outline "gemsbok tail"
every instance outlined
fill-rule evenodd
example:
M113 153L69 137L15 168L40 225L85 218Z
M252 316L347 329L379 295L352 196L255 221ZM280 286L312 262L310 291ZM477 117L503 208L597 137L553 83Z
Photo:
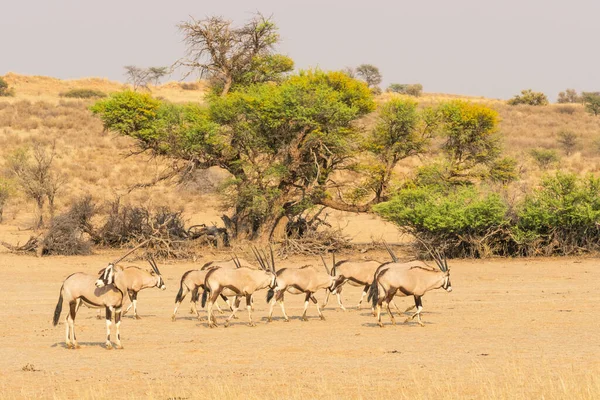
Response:
M371 301L374 308L377 306L379 291L377 279L375 278L372 283L369 289L368 297L368 301Z
M209 291L205 288L202 294L202 298L201 305L203 309L206 305L207 300Z
M181 283L180 288L176 296L175 303L178 303L182 301L183 299L183 283L182 285Z
M63 287L61 287L60 294L54 313L53 322L53 326L56 326L58 323L62 309L63 299Z

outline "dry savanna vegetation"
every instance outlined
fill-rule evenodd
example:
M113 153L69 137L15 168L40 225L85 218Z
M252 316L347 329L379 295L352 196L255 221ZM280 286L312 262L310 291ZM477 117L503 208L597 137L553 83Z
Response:
M52 329L51 316L62 280L77 270L94 274L119 254L100 247L90 256L36 258L0 250L0 292L5 297L0 366L0 398L98 399L112 397L170 399L215 398L331 398L372 399L384 397L458 399L594 399L600 397L597 303L600 283L595 259L566 258L451 260L453 292L434 291L424 299L424 329L413 322L402 325L379 329L367 309L341 312L333 298L325 310L327 321L319 321L311 303L308 322L301 322L302 296L288 296L285 301L293 321L285 325L279 318L269 326L264 321L268 308L261 293L256 296L256 329L245 326L245 313L229 328L211 329L187 315L188 299L184 300L178 322L168 320L182 273L208 260L229 255L201 246L195 254L199 262L182 261L159 264L168 286L166 293L151 288L140 295L140 322L125 316L122 328L125 351L106 352L102 347L105 323L95 319L95 311L83 308L77 318L78 338L83 348L77 352L64 349L64 325ZM102 122L88 111L95 100L79 100L59 96L72 89L91 89L108 94L122 90L124 84L100 79L65 80L9 74L4 78L15 90L14 97L0 98L0 162L5 169L12 153L39 143L56 151L53 168L64 182L56 195L56 214L67 211L76 199L89 194L99 205L119 200L125 205L141 205L156 210L163 206L182 213L187 225L221 223L222 203L217 190L228 174L217 168L197 173L182 186L167 181L146 187L133 187L161 176L170 164L167 159L132 153L136 148L134 139L103 130ZM502 152L516 159L519 178L504 195L516 198L537 187L543 175L559 169L582 176L600 169L600 119L584 111L583 105L511 106L497 99L460 98L498 111ZM384 259L388 256L372 248L372 240L409 241L394 225L368 213L355 213L326 209L327 221L357 245L337 256ZM36 205L15 189L4 208L0 241L25 243L36 223ZM206 85L171 83L149 87L152 94L178 104L203 101ZM435 144L425 154L400 160L394 171L399 180L411 176L416 168L439 156ZM420 107L435 105L458 96L424 93L417 100ZM280 267L316 263L318 258L294 255L280 262ZM541 149L555 152L555 162L541 163L531 151ZM348 287L342 292L346 306L360 298L360 288ZM367 114L358 122L368 128L377 124L376 114ZM385 93L375 98L379 107L400 95ZM565 145L565 131L575 134L569 145ZM341 180L352 181L354 174L336 176ZM411 300L397 300L401 308L407 307ZM242 254L246 248L238 243L233 247Z

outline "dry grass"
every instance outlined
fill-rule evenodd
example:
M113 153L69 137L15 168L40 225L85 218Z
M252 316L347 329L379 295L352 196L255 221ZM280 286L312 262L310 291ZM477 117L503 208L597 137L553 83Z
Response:
M362 310L341 311L333 298L324 311L327 321L320 321L312 304L309 309L309 322L299 321L303 306L303 296L286 295L285 302L292 322L282 323L280 309L275 312L275 322L265 322L268 308L262 291L255 297L255 328L246 327L246 312L228 328L210 329L190 315L188 299L181 306L176 323L169 320L182 273L222 254L205 253L197 262L179 262L159 265L167 286L166 292L151 288L140 293L138 306L143 319L137 321L126 315L122 327L124 351L104 350L105 323L95 319L95 311L83 307L76 318L77 336L83 348L77 351L64 349L64 308L59 327L51 327L52 314L63 278L76 271L94 273L119 253L107 252L102 255L40 258L0 253L3 274L0 287L5 307L1 311L4 327L0 335L0 398L102 399L106 398L195 399L347 398L352 399L595 399L600 397L600 349L597 343L598 321L597 314L599 273L597 259L573 258L493 260L457 260L451 261L453 292L433 291L424 298L424 329L413 323L391 326L386 315L384 329L378 328L366 305ZM343 293L345 306L355 305L362 288L345 286ZM319 262L316 257L294 257L276 262L281 267ZM382 259L387 256L380 250L343 256ZM395 300L402 309L412 300L399 298ZM320 292L316 297L322 302L325 293ZM220 323L227 315L216 314Z
M575 400L594 400L600 398L600 380L598 371L578 371L573 368L560 371L541 368L533 369L515 365L499 372L491 371L480 365L475 364L458 372L450 370L419 370L407 376L399 376L392 371L383 372L380 380L374 381L366 378L341 376L335 381L318 378L271 381L254 377L216 377L203 381L190 377L171 382L163 382L141 378L127 388L120 385L100 384L82 379L84 386L80 383L73 385L51 376L43 380L43 389L24 386L16 393L0 386L0 399L42 398L95 400L117 397L123 399L201 399L212 400L235 399L260 400L265 399L329 399L333 400L341 398L352 400L381 399L418 399L456 400L469 399L486 400L490 399L519 400L539 399L550 400L568 399Z

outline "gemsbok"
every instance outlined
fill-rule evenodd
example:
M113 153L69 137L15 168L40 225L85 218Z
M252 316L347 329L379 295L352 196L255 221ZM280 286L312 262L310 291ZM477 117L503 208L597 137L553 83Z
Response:
M394 326L395 320L389 306L394 296L413 296L417 310L414 314L404 321L408 322L416 317L419 325L424 326L421 320L422 302L421 298L430 290L442 288L449 292L453 291L450 280L450 273L446 258L442 258L439 253L431 254L440 270L433 269L422 262L416 261L405 263L392 262L383 264L377 271L369 292L369 296L376 311L379 326L383 327L381 320L381 309L384 304Z
M122 314L123 317L133 306L134 312L133 318L137 319L141 319L137 311L137 295L141 290L154 287L165 290L166 286L159 270L153 258L149 256L148 261L152 269L152 272L147 271L135 266L123 267L122 278L123 285L126 287L127 296L126 300L129 300L130 304ZM86 303L80 298L77 305L76 312L77 312L82 304L86 305L91 308L98 308ZM101 307L98 311L97 319L101 319ZM98 273L101 274L103 270Z
M256 291L267 288L273 288L276 283L276 276L274 268L274 259L272 249L271 250L271 265L268 269L265 260L257 256L261 269L239 266L235 269L216 266L210 269L205 278L204 289L202 297L202 307L206 306L208 321L208 326L212 328L218 326L212 312L213 305L221 294L229 297L236 296L233 307L232 313L225 321L224 326L227 327L239 308L241 297L245 297L249 320L249 326L256 326L252 319L252 296Z
M285 323L290 321L285 311L284 300L284 295L286 291L292 294L305 294L304 308L302 316L302 321L309 321L306 315L309 304L311 300L315 303L320 319L326 320L313 294L322 289L332 290L335 284L335 280L322 257L321 256L326 272L317 269L311 265L303 266L299 268L283 268L277 272L276 286L268 292L267 299L270 305L268 321L271 322L275 302L279 302L284 318Z
M197 303L199 299L199 290L204 288L204 283L207 273L213 268L218 267L234 269L239 265L243 267L253 267L246 260L237 258L225 261L211 261L203 265L200 269L190 270L184 273L181 278L180 284L180 288L176 296L175 303L175 308L172 315L172 321L176 321L176 313L181 303L189 292L191 292L191 300L190 298L191 308L190 313L195 314L200 321L201 319ZM225 301L231 310L234 310L228 298L221 294L221 298ZM223 313L217 302L215 305L220 313Z
M134 251L149 242L145 240L122 257L110 263L107 267L100 271L100 277L79 272L68 276L63 283L54 313L53 322L54 327L58 324L64 300L70 306L66 318L66 348L79 349L75 333L74 324L79 298L86 304L94 308L104 307L106 311L106 328L107 332L106 343L107 350L113 348L110 338L111 319L113 312L115 316L116 335L115 348L123 349L120 338L120 329L122 308L123 302L126 297L127 289L123 279L123 269L116 265Z
M321 307L323 308L327 305L330 294L335 294L340 308L345 311L346 309L342 302L341 295L343 287L346 283L356 287L363 287L362 295L356 308L360 309L365 296L366 296L374 277L375 272L382 263L378 261L372 260L361 261L359 260L343 260L336 263L334 255L333 261L332 274L335 279L335 283L333 289L327 292L325 299Z

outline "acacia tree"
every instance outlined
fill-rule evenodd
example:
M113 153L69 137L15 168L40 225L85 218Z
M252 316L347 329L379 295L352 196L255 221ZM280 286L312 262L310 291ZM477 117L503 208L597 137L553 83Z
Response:
M439 108L441 134L445 138L442 147L447 162L446 176L449 181L457 183L470 181L478 176L482 176L482 172L475 169L480 166L491 168L500 155L501 151L497 134L499 117L497 112L485 106L464 101L457 100L443 104Z
M369 64L361 64L356 69L356 75L363 79L367 84L369 88L373 88L378 87L382 80L382 76L379 70L376 66Z
M188 69L188 75L196 71L204 78L208 78L216 89L220 90L221 96L225 96L235 84L243 84L270 81L278 81L283 74L293 69L293 61L288 57L274 53L275 46L279 41L278 28L271 18L258 13L250 21L238 28L232 27L232 22L221 17L211 17L201 20L192 19L177 25L184 36L184 42L187 47L186 55L175 63L175 66L182 66Z
M155 86L159 84L161 78L165 77L169 72L169 71L168 67L151 67L147 69L148 73L148 79L153 82Z
M261 84L242 87L224 97L210 96L208 109L197 105L176 105L155 100L148 95L131 92L118 93L106 100L98 102L91 110L103 120L105 128L136 138L142 150L169 157L177 162L178 170L185 172L195 168L221 167L232 175L224 190L224 202L233 212L223 218L232 235L249 238L269 238L280 219L285 216L294 218L316 204L344 208L344 204L328 195L331 173L348 167L357 148L358 138L352 123L375 108L367 85L340 72L307 71L290 77L279 84Z
M148 84L152 78L150 70L143 68L131 65L124 67L125 71L125 74L127 78L127 82L131 83L134 91L140 88L148 89Z
M587 111L591 114L596 116L600 115L600 92L582 92L582 100L584 104Z
M419 111L417 102L409 99L392 99L380 107L377 123L365 143L365 148L374 156L374 160L370 160L362 168L366 171L368 176L365 187L369 188L375 195L370 203L378 203L385 200L394 168L403 159L422 154L428 149L431 138L439 122L437 112L431 108L425 108Z

